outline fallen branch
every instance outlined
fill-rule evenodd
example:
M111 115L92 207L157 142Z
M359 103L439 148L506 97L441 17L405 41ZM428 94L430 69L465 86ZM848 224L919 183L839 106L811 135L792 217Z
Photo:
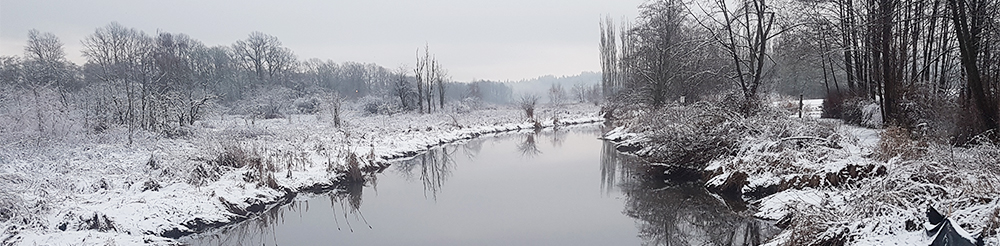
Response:
M788 137L780 139L777 141L778 143L789 140L808 140L825 141L823 142L829 141L828 139L816 137L808 136L795 136L793 137Z

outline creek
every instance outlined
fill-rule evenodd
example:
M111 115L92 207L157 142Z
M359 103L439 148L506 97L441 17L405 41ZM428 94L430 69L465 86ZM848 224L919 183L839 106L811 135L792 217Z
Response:
M301 195L287 204L270 209L248 220L181 239L183 243L193 245L756 245L778 232L770 223L754 219L728 207L723 200L711 194L698 183L668 183L660 176L650 174L649 165L615 150L612 143L600 140L602 125L591 124L534 132L518 132L493 135L435 148L412 158L395 161L381 173L371 175L366 183L346 186L320 194Z

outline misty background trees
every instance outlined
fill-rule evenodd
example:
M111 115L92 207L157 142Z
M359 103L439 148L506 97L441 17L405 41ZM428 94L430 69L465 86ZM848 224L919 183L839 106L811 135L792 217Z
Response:
M927 136L960 145L978 136L989 136L996 141L1000 114L1000 64L996 54L1000 47L999 0L923 0L743 1L695 1L655 0L640 6L640 15L633 21L624 21L617 25L609 18L601 22L600 48L602 69L602 95L621 105L639 103L653 107L702 100L708 95L718 94L738 102L740 112L751 115L763 96L773 93L825 98L824 117L844 118L849 123L877 120L881 126L894 126L909 129L917 136Z
M436 59L427 47L418 50L415 66L390 69L379 65L353 62L340 63L315 58L302 60L276 37L260 32L253 32L229 45L208 46L187 34L158 31L153 35L115 22L99 28L82 40L85 63L77 65L67 60L62 41L55 34L31 30L22 56L0 56L0 100L4 104L2 115L14 123L2 126L2 133L20 133L21 145L39 144L43 141L60 141L76 132L100 133L113 128L126 130L129 143L140 130L171 135L185 134L183 128L207 117L229 114L241 115L251 122L257 119L283 118L290 114L318 114L330 110L339 126L342 101L358 102L366 113L385 114L408 111L427 113L454 109L445 107L454 102L456 110L467 110L487 104L506 104L514 97L509 83L490 81L455 82L450 79L443 64Z

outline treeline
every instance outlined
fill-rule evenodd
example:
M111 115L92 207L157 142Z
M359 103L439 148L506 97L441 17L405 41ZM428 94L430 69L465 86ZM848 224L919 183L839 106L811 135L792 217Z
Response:
M832 52L842 53L844 71L846 75L847 92L838 93L839 98L873 101L880 105L885 124L899 126L911 129L934 128L929 130L953 132L953 141L963 142L981 133L989 133L991 139L997 140L996 131L1000 130L997 120L1000 95L1000 59L1000 28L997 24L1000 19L1000 0L874 0L862 1L842 0L824 5L824 22L831 30ZM840 114L849 114L850 108L845 106Z
M23 57L11 56L0 57L0 82L6 118L39 133L67 126L55 126L57 121L99 132L114 126L125 126L130 134L137 130L160 132L171 131L201 119L211 109L225 111L220 113L242 114L254 119L282 117L290 113L316 113L321 107L334 106L339 107L340 101L368 98L386 111L396 112L410 110L425 112L443 108L448 91L462 91L462 96L499 103L509 102L510 89L503 84L484 82L468 84L451 83L442 66L426 49L420 55L415 69L390 69L377 65L352 62L337 63L329 60L311 59L300 61L293 51L283 46L277 37L258 32L254 32L230 45L209 46L182 33L158 32L154 35L116 23L96 29L82 41L86 63L78 65L67 60L62 42L53 34L30 30ZM4 132L24 130L10 125Z
M723 72L727 65L722 47L712 43L712 33L693 25L683 3L675 0L650 1L640 7L640 13L634 22L624 22L618 30L610 17L601 23L601 33L600 48L601 54L603 95L610 100L631 105L640 104L659 107L672 102L693 101L717 93L724 88L729 88L725 82L726 76Z
M864 107L874 105L883 125L907 128L922 134L937 134L957 144L985 132L997 139L996 131L1000 130L1000 24L1000 0L850 0L769 2L765 0L689 2L673 0L659 0L640 5L640 16L633 22L624 22L618 30L611 19L601 22L601 53L603 95L619 101L636 101L657 107L684 98L688 101L724 91L740 101L741 112L752 113L763 92L774 91L790 94L825 94L824 115L858 123Z

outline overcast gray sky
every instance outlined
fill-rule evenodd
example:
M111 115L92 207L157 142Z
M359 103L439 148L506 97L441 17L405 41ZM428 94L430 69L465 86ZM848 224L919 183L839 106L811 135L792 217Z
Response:
M586 71L599 71L599 20L604 16L633 18L643 0L422 0L418 1L392 0L273 1L137 0L58 1L42 0L0 0L0 54L21 56L28 29L33 29L56 34L65 44L68 58L80 65L85 61L80 55L80 41L96 29L113 21L153 34L158 31L184 33L209 45L228 45L247 36L251 31L260 31L277 37L302 60L310 58L330 59L337 62L352 61L374 63L391 68L407 65L412 67L417 49L426 43L455 80L464 81L475 79L516 80L544 75L571 75Z

